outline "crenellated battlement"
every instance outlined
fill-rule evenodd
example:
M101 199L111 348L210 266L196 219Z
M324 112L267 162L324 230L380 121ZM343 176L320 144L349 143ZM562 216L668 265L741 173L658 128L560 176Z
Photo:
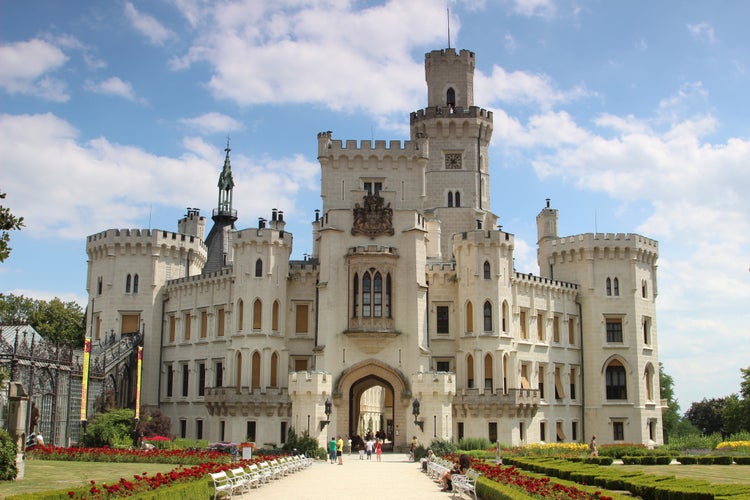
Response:
M231 279L234 275L232 267L227 267L217 271L205 274L200 274L168 280L166 284L170 287L178 287L181 285L186 285L199 282L206 283L213 282L224 279Z
M513 281L519 283L523 283L552 286L557 288L561 288L575 290L579 290L579 285L577 284L558 280L550 279L534 275L530 273L523 274L515 271Z
M87 253L91 254L96 248L115 246L143 246L177 248L188 248L205 255L207 250L202 240L195 236L163 230L135 229L109 229L87 237Z
M428 68L438 65L460 63L468 65L473 68L475 65L475 52L465 49L461 49L457 54L455 48L448 48L446 49L434 50L425 54L425 66Z
M292 247L293 237L292 233L282 230L265 227L262 228L248 228L234 232L235 237L234 242L235 246L250 244L264 244L288 246Z
M365 156L369 158L375 157L380 161L388 159L395 162L399 158L406 157L427 159L429 155L427 138L421 138L414 141L387 140L345 140L331 139L331 132L320 132L318 136L318 156L330 158L336 160L342 157L352 159Z
M472 231L466 231L459 233L453 235L453 246L469 243L469 244L484 245L513 246L514 242L514 234L496 230L476 230Z
M585 249L629 249L634 250L639 253L646 252L658 257L658 241L633 233L586 233L582 234L548 240L545 244L550 252L556 252L571 251Z
M467 108L451 108L447 106L433 106L427 108L421 109L410 113L410 124L413 125L417 122L429 119L441 118L453 120L464 119L478 119L481 121L493 122L493 112L477 106L471 106Z

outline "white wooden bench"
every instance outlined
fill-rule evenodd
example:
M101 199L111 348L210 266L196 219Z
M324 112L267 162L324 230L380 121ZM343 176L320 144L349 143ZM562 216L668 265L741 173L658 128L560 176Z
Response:
M457 494L460 499L464 492L475 500L477 500L476 489L476 483L479 475L480 474L472 469L468 469L464 475L453 474L451 478L452 488L452 497L454 499Z
M235 491L240 491L243 487L235 483L233 479L228 476L224 471L214 473L210 473L214 486L214 500L226 493L231 497Z

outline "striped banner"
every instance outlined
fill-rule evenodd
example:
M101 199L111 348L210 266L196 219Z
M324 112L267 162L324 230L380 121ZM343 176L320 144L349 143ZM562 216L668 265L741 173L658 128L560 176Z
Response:
M136 393L135 404L135 419L138 420L140 412L140 401L141 383L142 369L143 349L140 345L138 348L137 375Z
M80 421L87 421L87 395L88 389L89 367L91 347L91 340L87 337L85 341L83 361L82 387L81 402L81 408Z

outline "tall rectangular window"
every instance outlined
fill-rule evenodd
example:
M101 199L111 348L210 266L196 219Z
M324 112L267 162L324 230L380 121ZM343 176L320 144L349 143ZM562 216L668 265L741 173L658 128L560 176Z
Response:
M216 362L215 367L215 384L214 386L218 388L223 386L223 363L221 362Z
M197 420L196 421L196 439L200 440L203 439L203 420L199 419Z
M560 343L560 317L556 315L555 314L553 321L553 341L556 343Z
M540 422L540 441L544 442L545 440L546 442L546 422Z
M576 344L575 339L575 322L574 318L570 318L568 321L568 342L571 346Z
M309 360L305 359L298 358L294 360L294 371L299 372L308 370L308 361Z
M519 435L521 442L525 442L526 440L526 431L524 422L519 422Z
M184 318L184 339L186 340L190 340L191 336L191 317L190 313L185 313Z
M464 436L464 423L462 422L458 422L457 424L458 434L457 438L459 442Z
M176 337L176 318L173 314L169 318L169 340L170 342L174 342Z
M613 441L624 441L624 423L621 421L612 421L613 437Z
M281 444L282 444L286 443L287 437L287 422L282 421L280 424L280 440Z
M204 396L205 392L206 374L205 363L199 363L199 371L198 392L198 396Z
M520 315L519 319L520 325L520 338L523 339L528 339L526 311L520 311Z
M167 365L166 388L166 397L172 397L173 393L173 388L174 372L173 368L170 364L168 367Z
M537 327L538 341L542 342L545 341L544 322L543 314L538 314L537 317Z
M436 306L437 323L436 325L438 334L449 334L449 306Z
M206 338L207 336L208 324L208 315L207 311L201 311L201 324L200 337L202 338Z
M606 318L606 338L608 343L622 343L623 341L622 318Z
M562 385L561 368L558 366L556 366L554 371L555 381L555 400L563 400L565 396L563 384Z
M220 308L217 313L217 336L224 336L225 330L225 312L223 308Z
M188 397L189 379L189 367L185 363L182 367L182 397Z
M255 442L256 440L256 422L254 421L247 421L246 426L246 438L248 442Z
M545 380L545 372L546 368L545 366L540 364L539 368L538 377L538 389L540 392L540 397L541 399L545 399L545 390L544 392L545 386L544 382Z
M489 441L493 443L497 442L497 422L489 422L488 425L488 433Z
M574 420L571 424L571 438L574 443L578 440L578 422Z
M570 369L570 396L571 400L575 400L576 398L576 368L572 367Z
M219 423L219 441L225 441L225 430L226 426L224 420L220 420Z
M184 419L180 419L179 422L179 433L181 438L186 438L187 436L187 421Z
M304 334L309 332L309 309L308 304L297 304L295 309L296 313L295 329L295 333Z

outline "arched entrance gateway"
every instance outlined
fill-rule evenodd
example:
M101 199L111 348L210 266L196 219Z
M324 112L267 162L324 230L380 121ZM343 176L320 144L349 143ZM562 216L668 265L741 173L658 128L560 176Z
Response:
M339 417L336 421L336 434L363 437L369 431L374 433L379 432L386 437L386 450L404 450L409 442L407 419L411 416L411 388L408 380L401 371L377 360L371 359L361 362L343 371L334 384L333 393L334 410Z

